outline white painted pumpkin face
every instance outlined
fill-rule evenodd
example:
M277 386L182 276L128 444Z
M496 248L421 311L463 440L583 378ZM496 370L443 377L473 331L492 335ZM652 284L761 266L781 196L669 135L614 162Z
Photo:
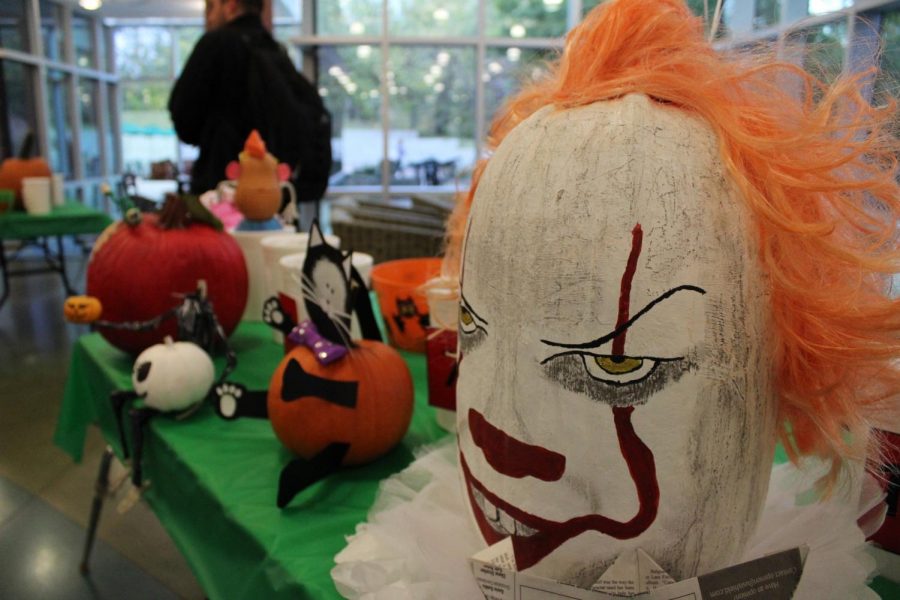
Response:
M758 270L750 224L721 164L715 136L705 124L674 107L659 105L641 95L565 111L542 109L508 135L487 167L473 202L463 257L457 421L462 475L474 519L487 544L512 535L518 568L583 586L594 582L624 549L642 548L676 579L707 571L735 560L752 531L765 496L774 445L775 408L765 347L768 317L764 278Z
M166 342L152 346L141 353L134 363L132 381L135 392L144 399L145 405L163 411L174 411L184 409L202 400L208 392L215 377L214 365L207 353L198 346L190 342L174 342L167 337Z

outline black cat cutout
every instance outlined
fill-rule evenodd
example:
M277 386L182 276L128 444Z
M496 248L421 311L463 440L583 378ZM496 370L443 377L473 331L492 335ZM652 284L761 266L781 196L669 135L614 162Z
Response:
M416 320L424 331L429 325L429 313L419 313L418 308L411 297L403 298L398 298L394 301L396 302L397 312L392 318L399 332L405 332L406 321L411 320Z
M368 290L361 276L351 263L352 254L328 245L316 221L313 221L306 256L300 276L304 306L319 334L330 342L352 348L353 344L350 334L351 315L356 314L363 338L382 342L382 337L374 315ZM277 503L280 508L286 506L295 495L313 483L338 470L350 445L335 441L310 459L295 458L285 466L280 476ZM299 398L316 397L349 408L356 407L356 382L335 382L323 379L304 371L298 362L292 359L282 376L281 391L289 395L281 401L295 401ZM213 403L220 417L227 420L242 418L268 418L268 390L249 390L239 383L228 381L216 386L213 392ZM265 323L289 337L298 325L282 305L277 296L273 296L264 303L263 318Z

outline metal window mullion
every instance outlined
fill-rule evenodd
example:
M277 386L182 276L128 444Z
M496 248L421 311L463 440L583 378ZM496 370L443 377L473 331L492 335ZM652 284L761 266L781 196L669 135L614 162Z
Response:
M39 62L31 72L32 81L35 94L33 107L35 116L36 134L42 155L49 156L49 136L46 103L47 94L46 85L46 67ZM28 47L32 54L43 57L43 41L41 33L39 0L27 0L28 9L27 13L28 41Z
M113 174L119 174L122 170L121 134L118 96L119 84L116 72L115 55L115 40L113 27L103 27L103 33L106 37L106 54L104 68L114 77L103 85L107 91L107 103L104 108L108 116L113 145L111 149L113 153Z
M568 9L567 20L568 30L570 30L576 26L582 19L583 7L582 0L569 0L568 5Z
M169 71L169 80L170 84L174 82L177 74L178 58L178 32L176 27L168 27L167 30L172 41L172 52L170 52ZM180 169L182 162L182 153L181 142L177 135L175 137L175 160L176 170Z
M484 76L484 66L486 55L485 33L486 29L486 0L478 0L477 13L477 24L476 69L475 68L476 82L475 98L476 104L475 118L476 122L476 137L475 141L476 161L481 158L485 136L486 100Z
M380 42L381 60L381 117L383 138L382 143L383 156L381 166L382 197L386 202L390 197L390 168L389 161L390 103L386 92L387 80L387 72L389 68L389 46L388 42L389 28L389 15L387 5L387 0L382 0L382 33Z

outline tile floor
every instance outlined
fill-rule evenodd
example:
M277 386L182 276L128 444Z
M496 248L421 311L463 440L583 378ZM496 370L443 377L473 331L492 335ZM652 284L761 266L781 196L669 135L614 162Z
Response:
M117 497L106 502L88 576L80 575L79 565L98 465L105 442L93 427L86 443L84 460L79 464L53 445L52 438L67 373L71 343L87 328L68 324L62 319L63 287L57 274L12 278L10 299L0 309L0 597L18 600L45 599L177 598L200 599L205 595L178 551L152 512L142 502L120 515ZM68 272L76 289L83 291L85 260L75 247L71 248ZM39 264L33 251L28 250L12 267ZM122 466L114 464L112 478L125 474Z

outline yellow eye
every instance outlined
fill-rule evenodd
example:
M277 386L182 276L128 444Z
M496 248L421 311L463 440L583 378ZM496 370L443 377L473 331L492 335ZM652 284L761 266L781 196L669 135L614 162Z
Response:
M474 323L474 319L470 311L463 306L460 306L460 320L465 326L469 326Z
M593 361L604 371L612 375L620 375L634 372L642 367L644 361L640 358L622 357L600 356L595 356Z

